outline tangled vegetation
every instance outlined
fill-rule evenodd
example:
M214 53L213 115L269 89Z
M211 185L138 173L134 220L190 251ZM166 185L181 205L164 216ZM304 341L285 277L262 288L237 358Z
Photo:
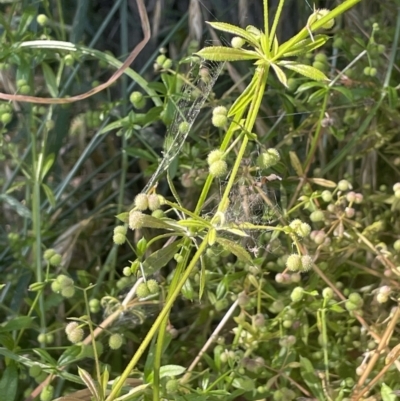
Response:
M279 24L284 24L285 0L272 13L267 0L263 1L263 26L240 26L215 20L203 26L202 12L209 11L202 2L190 1L189 35L180 33L186 17L173 24L169 34L156 29L161 46L146 63L140 59L151 32L142 0L131 11L126 0L117 0L102 22L91 15L88 4L77 0L73 11L62 2L45 0L28 5L11 1L1 5L2 44L0 72L3 90L0 94L2 215L1 250L0 401L35 400L47 401L210 400L374 400L393 401L400 395L398 278L400 274L400 149L398 144L399 110L399 60L400 12L393 0L380 9L376 2L345 0L329 8L304 6L309 14L294 37L280 39ZM98 50L97 42L118 10L121 61L106 49ZM139 12L144 37L133 50L129 49L129 16ZM213 41L203 41L203 29Z

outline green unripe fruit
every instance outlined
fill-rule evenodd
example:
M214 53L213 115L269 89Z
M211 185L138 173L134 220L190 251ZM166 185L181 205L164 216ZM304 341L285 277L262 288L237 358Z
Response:
M167 58L164 54L159 55L156 59L156 63L161 66L163 65Z
M292 254L287 258L286 265L289 270L294 271L298 271L302 269L301 259L300 255L296 254Z
M148 200L148 195L143 193L141 193L136 196L134 200L134 204L137 209L141 211L147 210L149 205Z
M243 38L239 37L233 37L231 40L231 45L232 47L237 49L241 48L245 44L245 40Z
M301 257L302 271L307 271L311 269L313 264L313 260L310 255L304 255Z
M283 327L288 329L292 327L293 323L293 321L289 319L285 319L282 323Z
M159 209L158 210L154 210L151 215L156 218L160 219L165 217L165 214L163 210Z
M345 302L345 307L349 312L358 310L359 308L359 306L348 300L348 301Z
M153 279L149 279L147 282L147 286L150 293L151 294L158 294L159 292L159 285L157 281Z
M399 239L395 241L393 245L393 247L396 252L400 252L400 239Z
M51 333L47 333L45 336L45 343L48 344L52 344L54 341L54 335Z
M159 196L156 194L151 194L147 196L148 204L148 208L152 211L154 211L160 208L161 203L160 202Z
M226 176L228 169L227 163L223 160L220 160L213 163L209 166L209 173L215 177L221 177Z
M91 313L97 313L99 312L101 308L101 304L99 300L95 298L89 301L89 308Z
M52 120L47 120L45 124L48 131L49 131L53 129L55 125L55 122Z
M117 233L113 235L113 242L117 245L122 245L126 242L126 238L125 234Z
M46 343L46 334L44 333L40 333L37 338L37 341L40 343Z
M324 299L329 300L333 298L333 290L329 287L325 288L324 289L322 292L322 295Z
M77 326L75 328L67 330L69 325L67 325L66 330L65 329L67 336L68 340L72 343L75 344L79 342L83 339L84 333L83 329ZM77 322L72 322L75 323Z
M123 275L126 277L128 277L132 275L132 271L130 267L124 267L123 270Z
M29 376L33 377L34 378L38 377L42 372L42 368L37 364L33 364L29 369Z
M166 390L168 394L173 394L177 392L179 388L179 385L178 380L174 379L171 379L166 382Z
M339 37L337 37L334 39L333 46L335 48L339 48L339 49L343 47L343 39Z
M217 311L221 311L227 308L228 306L228 300L226 299L221 299L216 302L214 306Z
M322 198L324 202L330 202L332 199L332 195L331 191L327 190L324 190L321 194L321 198Z
M36 19L38 24L41 26L46 26L48 23L48 18L47 16L43 14L39 14Z
M165 69L170 69L172 67L173 63L171 59L167 58L164 62L163 64L162 62L162 68Z
M324 213L320 210L314 210L310 215L310 220L313 222L320 222L325 220L325 218Z
M118 333L113 333L109 338L109 347L114 350L116 350L120 348L123 342L123 340L122 336Z
M290 296L291 299L293 303L301 301L304 295L304 289L301 287L297 287L293 289Z
M12 114L10 113L5 113L3 114L2 114L0 118L2 123L5 125L7 125L10 121L11 123L12 118Z
M25 95L30 93L31 89L29 85L24 85L19 88L19 93Z
M383 54L384 53L386 49L385 45L381 44L379 44L377 48L379 54Z
M54 387L50 385L48 385L44 387L40 395L40 401L51 401L53 398L54 391Z
M54 293L58 293L60 292L62 288L61 284L57 281L53 281L51 284L51 289Z
M148 288L146 284L147 283L141 283L138 287L136 292L138 297L141 298L145 298L150 295L149 289Z
M66 298L72 298L75 293L75 288L73 287L63 287L61 291L61 295Z
M363 304L363 300L360 295L359 293L353 292L355 293L351 293L348 297L348 300L353 303L361 306Z
M312 65L315 68L321 71L322 72L326 72L328 68L328 65L319 61L314 61Z
M266 169L271 167L278 163L280 159L280 155L278 151L273 148L269 148L271 149L267 149L267 151L262 153L257 157L257 161L256 162L258 167L263 168L261 169Z
M145 216L140 211L136 211L132 210L129 214L129 221L128 223L130 230L139 229L143 227L144 221Z
M363 71L364 75L369 76L370 76L370 73L371 67L367 66L368 67L365 67Z
M74 282L71 278L65 275L61 274L57 276L56 280L61 286L62 287L68 287L73 286Z
M133 92L132 92L129 99L133 106L138 109L142 109L145 105L146 104L146 100L141 92L135 91Z
M314 58L314 60L319 62L324 63L326 64L328 60L327 56L326 54L321 52L322 53L317 53Z
M209 166L215 162L222 160L224 152L218 149L215 149L209 153L207 157L207 162Z
M373 67L371 67L369 73L369 74L371 77L375 77L377 74L377 69Z
M225 126L228 120L228 118L224 115L218 114L216 114L212 116L212 123L214 127L220 128Z
M64 62L66 66L72 66L74 63L74 59L72 55L69 54L64 57Z
M49 259L49 264L52 266L56 266L54 267L60 266L60 265L62 261L62 256L60 254L56 253Z
M337 184L337 188L341 191L346 191L350 189L351 189L351 187L350 183L346 180L342 180Z
M291 93L295 92L298 86L298 81L294 78L289 78L287 82L287 88L290 93Z

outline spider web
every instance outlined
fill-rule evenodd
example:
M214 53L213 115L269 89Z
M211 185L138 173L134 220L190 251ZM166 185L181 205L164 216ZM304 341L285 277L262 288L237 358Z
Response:
M180 151L202 107L210 94L215 83L223 68L223 64L202 59L199 56L199 62L191 68L188 79L189 83L184 85L181 98L176 105L176 111L173 121L168 130L164 143L163 157L155 171L142 192L147 192L168 168ZM186 123L185 131L180 130L181 123Z

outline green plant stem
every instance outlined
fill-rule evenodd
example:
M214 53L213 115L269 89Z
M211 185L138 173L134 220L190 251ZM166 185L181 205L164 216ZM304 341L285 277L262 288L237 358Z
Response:
M41 169L43 158L38 156L36 143L37 139L32 126L32 121L28 119L29 128L28 128L31 133L31 141L32 145L31 149L32 161L32 178L33 182L32 195L32 228L34 235L34 243L33 248L34 261L36 269L36 282L43 282L42 258L41 241L41 215L40 210L41 198L40 193ZM41 291L38 299L40 314L40 323L41 333L45 332L46 323L45 316L44 298L43 291ZM40 346L45 346L42 342ZM32 110L30 115L32 118Z
M322 127L321 122L324 118L327 107L328 100L330 92L329 88L328 87L324 97L323 102L318 120L317 127L313 138L311 143L311 147L308 153L307 158L303 167L304 175L306 176L309 168L314 157L319 142L321 131L322 133Z
M243 128L248 132L251 132L255 123L261 104L265 90L269 67L270 66L261 66L256 69L257 78L256 89L252 101L251 100L249 111ZM218 212L223 212L226 205L232 188L236 179L237 174L249 140L247 135L245 136L239 151L234 165L232 169L228 183L226 187L218 208Z
M116 383L110 394L105 401L113 401L121 389L132 370L136 365L150 343L163 321L168 315L185 282L189 277L201 256L205 251L208 245L208 234L199 246L191 261L177 284L168 297L162 310L136 352Z

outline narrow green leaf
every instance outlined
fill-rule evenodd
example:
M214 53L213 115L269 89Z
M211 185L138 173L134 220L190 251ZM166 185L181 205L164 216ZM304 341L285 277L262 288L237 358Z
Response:
M41 65L46 85L47 88L52 97L58 97L58 90L56 78L53 71L50 66L46 63L44 62L43 61Z
M16 365L12 360L3 372L2 377L0 381L0 392L2 401L14 401L17 393L18 385L18 373Z
M106 366L104 370L102 375L101 376L101 385L103 393L103 395L105 395L107 391L107 389L109 378L109 372L107 366Z
M179 249L180 245L180 241L176 241L171 244L153 253L143 262L143 266L145 273L149 275L155 273L168 264L172 259Z
M287 83L287 79L286 75L281 68L277 65L273 63L272 62L271 66L274 70L276 74L279 81L286 87L288 87Z
M320 47L326 43L329 39L329 35L318 35L314 37L314 42L309 38L302 40L298 42L285 52L281 57L290 57L308 53Z
M250 103L252 99L256 89L256 87L258 80L257 74L254 74L252 79L250 83L243 92L235 101L229 110L228 115L228 117L231 117L235 115L240 110L244 110Z
M249 264L253 264L253 261L250 255L244 248L244 247L240 245L236 242L223 238L219 237L217 237L216 242L217 242L226 250L230 252L235 255L238 259L244 262Z
M331 89L340 93L344 96L350 101L353 101L354 98L353 93L350 89L342 86L333 86L335 87L331 87Z
M321 82L314 81L310 81L300 85L297 89L296 92L296 94L301 93L314 88L316 87L321 88L321 87L325 87L325 84Z
M335 182L321 178L310 178L309 181L317 185L329 188L334 188L338 185Z
M397 400L397 396L396 395L391 388L384 383L382 383L381 390L382 401L395 401Z
M300 356L300 362L301 366L300 369L300 373L302 377L308 386L313 395L319 400L324 400L325 398L320 379L319 379L313 366L311 362L307 358Z
M32 217L31 212L26 206L22 204L15 198L9 195L4 194L0 194L0 202L3 201L7 203L16 213L22 217L29 219L33 218Z
M215 46L211 47L205 47L195 54L207 60L216 61L236 61L253 60L261 58L255 51L251 51L242 49L237 49L219 46Z
M9 321L0 324L0 333L9 332L17 330L26 329L30 328L33 324L34 318L27 316L19 316L21 317L16 317Z
M396 88L389 86L387 87L388 101L390 108L395 109L398 107L398 96Z
M234 25L228 24L230 23L218 22L206 22L215 29L221 31L233 34L241 37L256 47L259 47L260 45L254 36L246 30Z
M303 177L304 174L302 166L298 157L294 151L290 151L289 153L291 164L296 173L299 177Z
M96 384L89 373L85 370L79 367L78 368L78 373L82 380L90 391L92 395L95 399L96 401L100 401L100 395Z
M309 97L307 102L310 104L315 104L319 102L327 94L328 88L324 87L320 89L319 89L311 94Z
M42 183L41 185L43 190L44 190L46 197L52 207L55 207L56 203L55 197L53 192L46 184Z
M214 244L217 238L217 232L215 228L211 228L209 231L208 236L208 245L211 246Z
M41 180L43 180L46 175L49 171L54 163L55 157L54 153L50 153L46 158L43 165L41 173Z
M295 62L289 61L281 61L276 64L278 64L283 67L294 71L300 74L316 81L329 81L325 74L316 68L308 65L300 64Z

